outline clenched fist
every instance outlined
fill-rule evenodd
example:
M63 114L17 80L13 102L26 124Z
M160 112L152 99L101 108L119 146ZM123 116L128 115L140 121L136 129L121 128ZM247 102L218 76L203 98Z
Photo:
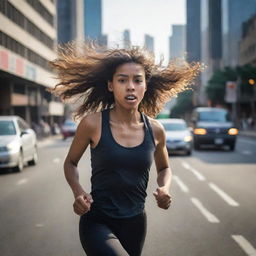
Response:
M168 209L170 206L172 200L168 190L166 188L162 187L158 188L157 188L155 192L153 192L154 197L155 196L158 206L159 207L163 209Z
M80 216L84 214L90 210L91 205L93 202L91 195L86 193L83 193L75 198L75 200L73 204L73 208L75 213Z

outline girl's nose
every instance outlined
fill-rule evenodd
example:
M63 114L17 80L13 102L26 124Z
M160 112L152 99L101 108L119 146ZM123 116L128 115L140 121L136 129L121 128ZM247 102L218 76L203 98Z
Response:
M135 86L134 88L134 84L133 81L129 81L128 84L128 89L133 90L134 90Z

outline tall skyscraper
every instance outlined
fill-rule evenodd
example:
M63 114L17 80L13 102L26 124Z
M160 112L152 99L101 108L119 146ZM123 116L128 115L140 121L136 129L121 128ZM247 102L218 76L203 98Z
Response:
M249 19L256 11L256 0L222 0L222 47L223 51L222 66L234 66L238 65L239 59L239 42L242 36L242 23Z
M84 34L86 39L99 40L102 34L102 1L100 0L84 0Z
M130 47L131 46L130 31L129 30L125 30L123 33L123 38L124 48L126 49Z
M151 36L147 34L145 34L144 41L144 46L146 49L152 53L154 53L154 38Z
M66 43L73 40L83 41L84 37L84 0L58 0L57 3L57 17L58 39L58 43Z
M215 70L219 69L221 65L222 51L222 37L221 28L222 30L221 21L222 10L221 7L221 0L202 0L201 3L201 61L208 66L201 75L199 99L200 104L206 104L205 88L207 85L209 80L212 76Z
M187 59L189 62L194 61L200 61L201 59L201 0L187 0L186 4L187 4L187 15L186 36L186 45Z
M169 39L169 49L170 59L173 58L182 58L185 56L186 46L186 26L184 25L173 25L172 28L172 34L170 38Z

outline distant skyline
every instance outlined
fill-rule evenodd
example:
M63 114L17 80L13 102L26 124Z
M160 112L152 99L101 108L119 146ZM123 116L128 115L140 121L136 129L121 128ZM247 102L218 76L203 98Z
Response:
M186 4L185 0L107 0L102 0L103 32L104 34L108 34L110 46L117 45L122 43L122 37L124 30L128 29L130 32L132 45L137 45L144 46L144 37L146 33L154 38L154 43L155 53L158 60L161 55L164 55L165 61L168 61L169 52L168 45L168 39L171 34L171 27L175 24L186 24Z

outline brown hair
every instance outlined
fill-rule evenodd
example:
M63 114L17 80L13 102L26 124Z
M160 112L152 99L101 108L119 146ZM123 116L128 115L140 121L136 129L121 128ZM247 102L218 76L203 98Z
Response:
M199 63L193 63L189 64L185 61L179 62L175 61L171 62L164 68L161 64L155 64L154 56L142 48L136 47L132 47L129 49L107 49L88 43L83 44L80 49L75 48L75 43L70 43L63 46L59 46L58 51L58 58L49 63L57 73L57 77L60 82L50 91L56 95L60 96L62 100L77 98L76 96L83 100L82 104L77 110L76 117L81 117L86 113L99 111L114 105L114 98L112 92L108 91L108 81L112 81L116 68L121 65L127 63L136 63L144 66L147 88L144 97L139 106L139 110L152 117L156 116L160 112L164 105L170 98L187 89L197 75L201 67Z

